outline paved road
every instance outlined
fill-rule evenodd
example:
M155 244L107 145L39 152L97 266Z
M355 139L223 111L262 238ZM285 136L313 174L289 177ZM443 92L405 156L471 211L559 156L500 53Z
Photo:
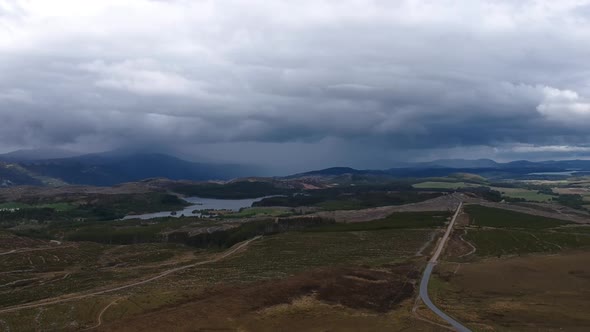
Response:
M462 207L463 203L461 201L449 225L434 254L428 263L423 275L420 286L420 296L423 302L436 314L454 327L457 331L464 332L471 332L470 330L435 306L429 297L428 292L428 285L433 268L437 263L440 256L449 237L458 215Z

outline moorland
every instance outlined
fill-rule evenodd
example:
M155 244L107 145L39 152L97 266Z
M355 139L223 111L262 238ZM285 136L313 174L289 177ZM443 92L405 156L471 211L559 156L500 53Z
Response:
M12 185L0 190L0 331L58 330L140 331L169 329L180 331L198 330L295 331L421 330L430 331L449 330L449 324L422 303L419 288L423 272L437 246L444 249L428 285L428 294L437 307L472 330L519 331L590 329L590 178L584 173L553 174L511 173L506 171L465 173L463 169L447 175L405 176L340 168L280 177L254 177L223 181L175 180L156 178L102 187L75 184L36 186ZM226 199L259 198L249 207L215 210L192 215L173 215L188 206L187 197ZM169 210L170 216L147 219L124 219L124 216ZM451 232L447 243L440 240L447 227ZM450 222L458 212L452 229Z

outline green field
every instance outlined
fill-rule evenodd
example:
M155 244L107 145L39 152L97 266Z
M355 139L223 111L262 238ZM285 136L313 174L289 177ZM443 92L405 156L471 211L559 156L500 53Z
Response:
M548 194L540 193L536 190L532 190L521 188L511 188L495 187L491 187L492 190L495 190L501 193L503 197L515 199L520 199L528 201L539 202L544 202L551 201L555 196L550 195Z
M224 218L241 218L262 217L283 217L288 216L294 214L290 210L282 208L260 207L253 207L249 208L245 208L238 212L224 215L221 216Z
M470 215L471 225L475 226L505 228L517 228L540 229L556 227L568 224L568 222L566 221L538 216L506 210L487 207L476 205L466 205L464 211Z
M413 185L414 188L421 189L456 189L470 187L478 187L481 185L471 183L461 182L443 182L428 181L419 183Z

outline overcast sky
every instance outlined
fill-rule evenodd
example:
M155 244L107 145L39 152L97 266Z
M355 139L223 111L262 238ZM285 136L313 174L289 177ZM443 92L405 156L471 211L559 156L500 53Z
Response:
M373 0L224 1L172 0L0 0L0 152L23 148L49 147L91 152L120 148L145 148L170 151L196 159L261 163L289 172L326 166L385 167L399 160L421 160L452 157L508 159L575 158L590 156L590 1L436 0L409 1Z

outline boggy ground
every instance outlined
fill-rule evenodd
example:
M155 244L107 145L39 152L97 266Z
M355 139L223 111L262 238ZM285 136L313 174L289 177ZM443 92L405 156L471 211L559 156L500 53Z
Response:
M500 259L492 258L470 263L442 263L437 268L437 276L431 286L431 298L444 310L475 330L506 331L590 331L590 251L571 251L558 254L526 255Z
M323 268L301 273L291 277L244 284L223 284L212 287L178 305L167 307L133 317L117 320L113 324L101 326L101 331L152 331L163 330L186 331L214 330L229 331L296 331L305 330L310 331L351 330L360 331L402 330L406 329L432 331L432 326L414 319L411 315L410 310L420 274L420 266L410 263L400 265L384 266L378 269L362 267L343 267Z

